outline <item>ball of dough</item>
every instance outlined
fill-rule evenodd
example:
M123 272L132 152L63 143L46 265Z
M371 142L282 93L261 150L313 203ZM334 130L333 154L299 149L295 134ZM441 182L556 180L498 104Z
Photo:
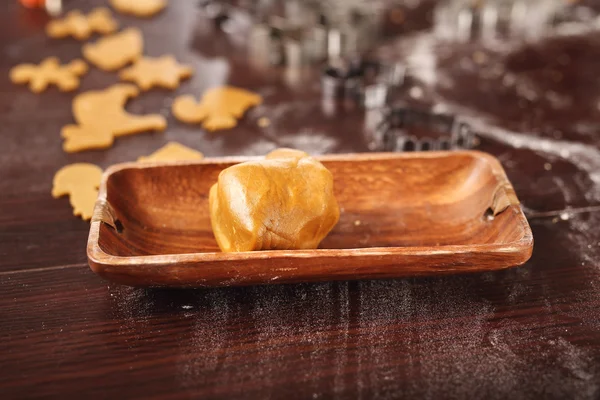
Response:
M224 252L236 252L260 250L314 249L331 230L339 220L339 208L333 192L333 178L331 173L318 161L303 152L289 149L281 149L271 152L264 160L247 162L232 166L219 173L218 182L210 189L209 202L211 221L214 234L220 248Z

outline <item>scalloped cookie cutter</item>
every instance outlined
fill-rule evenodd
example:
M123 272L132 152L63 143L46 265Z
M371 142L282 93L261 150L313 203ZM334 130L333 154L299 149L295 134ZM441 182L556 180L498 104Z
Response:
M251 107L262 103L262 97L259 95L246 90L229 86L224 86L210 89L204 94L200 102L197 102L194 97L190 95L186 95L178 97L174 100L172 108L173 113L177 119L184 122L194 124L201 123L204 128L211 131L233 128L237 125L237 119L241 118L246 110Z
M62 38L71 36L79 40L86 40L95 32L102 34L107 34L115 32L118 28L118 23L114 19L109 9L105 8L96 8L86 15L82 14L78 9L67 13L65 17L60 19L55 19L49 22L46 27L46 31L47 35L53 38Z
M54 84L62 91L71 91L76 89L80 86L80 81L79 77L85 74L88 70L87 64L83 61L78 59L74 60L67 64L61 65L58 58L54 57L48 57L42 61L39 65L31 64L20 64L11 69L10 74L10 78L13 83L20 84L29 83L29 87L32 92L37 93L43 92L50 84Z
M160 114L134 115L124 110L124 106L128 98L139 96L139 91L133 84L116 84L106 89L97 91L90 91L79 94L74 98L72 108L77 125L67 125L62 128L61 135L65 140L63 150L70 153L84 150L108 148L113 144L115 137L156 130L161 131L165 129L167 124L165 118Z

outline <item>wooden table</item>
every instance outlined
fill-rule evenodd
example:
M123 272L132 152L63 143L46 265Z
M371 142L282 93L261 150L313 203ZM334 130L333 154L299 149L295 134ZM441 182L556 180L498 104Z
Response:
M499 156L530 218L536 244L533 257L525 266L500 272L437 278L324 283L186 291L144 290L109 284L88 269L85 252L89 224L72 216L67 199L53 200L50 195L52 176L61 167L72 162L92 162L104 167L146 155L172 139L211 155L261 155L278 146L294 146L314 153L366 151L361 127L365 116L357 111L338 112L343 118L328 117L320 105L318 76L314 71L298 78L280 71L262 72L248 67L240 53L216 36L195 34L199 19L194 1L172 0L165 14L148 21L119 16L122 24L142 27L148 55L173 54L196 69L195 77L175 92L153 90L128 103L131 112L160 112L168 116L168 131L118 139L112 149L71 154L61 151L60 127L72 121L70 103L73 96L52 89L38 96L7 81L11 66L56 54L65 61L79 56L81 43L71 40L49 40L42 31L47 17L21 9L15 2L4 1L0 9L0 366L0 398L52 397L61 398L398 398L566 398L589 399L600 398L600 211L562 213L566 207L592 207L600 204L600 126L599 33L577 38L553 38L504 54L480 49L475 45L451 45L417 59L414 83L420 89L406 90L407 101L437 104L473 117L484 128L478 148ZM250 113L235 130L211 135L173 120L169 104L177 93L201 94L206 87L226 82L263 93L266 104ZM101 88L117 81L116 75L93 69L83 80L82 89ZM435 59L438 71L425 85L419 82ZM272 124L264 129L257 126L259 116L267 116ZM79 1L76 5L88 11L96 2ZM560 211L550 216L535 215L533 211ZM212 57L220 50L229 58ZM493 69L496 59L503 68Z

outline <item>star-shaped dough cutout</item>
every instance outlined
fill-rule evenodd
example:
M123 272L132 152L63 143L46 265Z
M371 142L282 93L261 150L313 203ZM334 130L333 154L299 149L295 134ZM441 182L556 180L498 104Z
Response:
M182 79L188 78L193 74L193 70L190 66L178 64L173 56L166 55L157 58L145 57L141 58L131 66L121 71L120 76L121 80L134 82L143 90L148 90L153 87L160 87L168 89L176 89Z
M205 157L202 153L176 142L169 142L169 143L148 156L143 156L138 158L137 162L151 162L174 161L179 161L198 160Z
M88 66L84 61L77 59L65 65L61 65L57 57L49 57L42 61L39 65L29 64L24 64L18 65L11 69L10 74L11 81L18 84L29 83L30 90L35 93L39 93L45 90L50 84L54 84L62 91L72 91L79 87L80 83L79 77L88 72Z

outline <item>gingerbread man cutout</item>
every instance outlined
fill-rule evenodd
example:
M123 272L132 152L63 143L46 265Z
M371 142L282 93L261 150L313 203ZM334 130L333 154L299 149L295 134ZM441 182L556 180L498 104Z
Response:
M13 83L20 84L29 83L30 90L35 93L39 93L45 90L50 84L54 84L62 91L72 91L79 87L80 81L79 77L85 74L88 70L87 64L81 60L75 60L63 66L56 57L49 57L42 61L39 65L29 64L21 64L11 69L10 74L10 78Z
M111 6L119 12L140 17L150 17L163 10L166 6L166 0L110 0Z
M73 112L77 125L67 125L61 130L61 135L65 140L62 148L68 153L91 149L98 149L110 147L116 137L154 130L163 131L166 127L166 121L164 117L158 114L140 115L133 115L124 110L124 106L128 98L135 97L139 94L139 90L132 84L117 84L103 90L86 92L78 95L73 100Z
M101 38L94 43L87 43L82 48L83 55L89 62L106 71L113 71L119 69L141 57L143 50L143 37L141 31L136 28L128 28L116 34L106 37Z
M187 95L176 98L173 104L172 109L175 117L184 122L191 123L198 123L202 122L204 128L211 131L231 128L235 127L237 123L237 119L241 117L248 108L262 103L262 99L259 95L243 89L227 86L210 89L206 92L199 103L191 96Z
M85 220L91 219L98 194L98 189L103 171L96 165L85 163L75 163L62 168L54 175L52 195L55 199L68 194L70 198L70 203L73 208L73 214Z
M193 73L193 69L188 66L178 64L173 56L166 55L157 58L143 57L130 67L123 69L120 73L120 79L135 82L144 91L156 86L168 89L176 89L179 85L181 79L189 78Z
M89 38L93 32L104 34L114 33L118 29L118 24L113 18L111 12L106 8L97 8L90 12L87 16L76 10L69 12L63 19L56 19L49 22L46 28L47 35L54 38L62 38L71 36L79 40L85 40Z

